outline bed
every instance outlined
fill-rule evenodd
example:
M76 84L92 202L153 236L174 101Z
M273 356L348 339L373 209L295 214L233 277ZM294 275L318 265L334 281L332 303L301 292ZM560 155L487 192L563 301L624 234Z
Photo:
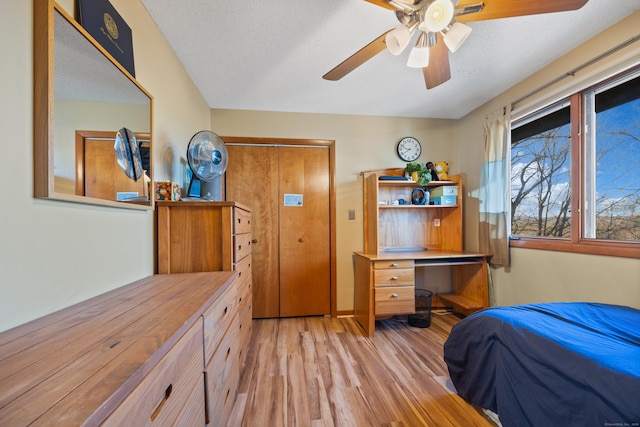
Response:
M444 347L444 356L451 379L459 395L472 404L496 413L502 426L640 426L640 310L628 307L604 304L580 302L536 304L491 308L476 313L462 320L453 327Z

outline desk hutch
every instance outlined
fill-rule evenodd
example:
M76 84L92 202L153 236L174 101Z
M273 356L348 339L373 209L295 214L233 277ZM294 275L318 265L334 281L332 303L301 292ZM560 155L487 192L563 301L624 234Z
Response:
M355 290L354 309L355 317L367 336L373 336L376 318L385 318L393 315L413 313L415 309L415 268L448 266L451 270L452 293L433 296L434 306L451 307L460 314L467 315L488 306L487 263L490 254L463 250L462 231L462 178L458 175L450 176L448 181L434 181L422 187L431 190L440 186L457 186L456 204L448 206L438 205L392 204L395 200L410 200L412 190L420 185L412 181L380 180L380 176L398 176L403 174L402 168L363 172L364 196L364 251L355 253Z

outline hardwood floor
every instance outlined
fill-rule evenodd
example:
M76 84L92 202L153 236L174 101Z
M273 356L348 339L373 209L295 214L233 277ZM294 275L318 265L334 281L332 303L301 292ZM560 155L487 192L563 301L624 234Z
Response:
M329 426L494 426L491 421L447 387L448 375L443 358L443 344L451 328L459 319L453 314L439 315L433 314L431 326L427 328L413 328L405 322L392 319L377 323L375 337L365 339L353 318L309 317L253 320L253 343L247 356L247 364L239 386L239 392L229 426L272 426L276 427Z

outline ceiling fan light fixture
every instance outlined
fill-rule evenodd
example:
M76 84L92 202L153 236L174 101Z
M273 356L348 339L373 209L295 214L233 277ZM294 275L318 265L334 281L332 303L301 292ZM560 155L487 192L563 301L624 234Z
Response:
M444 42L447 47L452 53L456 52L469 36L472 30L472 28L462 23L458 22L454 22L453 24L442 30L443 38Z
M420 25L425 27L431 32L439 32L446 28L451 22L454 16L454 4L449 0L435 0L430 4L428 5L424 13L424 18Z
M421 32L417 40L415 47L411 51L407 62L407 66L413 68L426 68L429 64L429 45L427 33Z
M388 50L394 55L400 55L408 45L411 39L412 33L410 29L403 25L401 25L388 33L385 38L385 42Z

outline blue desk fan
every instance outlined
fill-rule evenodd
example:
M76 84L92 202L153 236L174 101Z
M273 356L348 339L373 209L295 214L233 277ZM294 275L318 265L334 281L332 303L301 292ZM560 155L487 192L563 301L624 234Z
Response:
M228 152L225 143L218 135L211 131L205 130L196 133L191 139L187 148L187 162L193 174L188 193L190 197L198 197L205 200L222 200L222 183L221 178L227 169L228 161ZM199 183L199 195L194 193L194 189Z

